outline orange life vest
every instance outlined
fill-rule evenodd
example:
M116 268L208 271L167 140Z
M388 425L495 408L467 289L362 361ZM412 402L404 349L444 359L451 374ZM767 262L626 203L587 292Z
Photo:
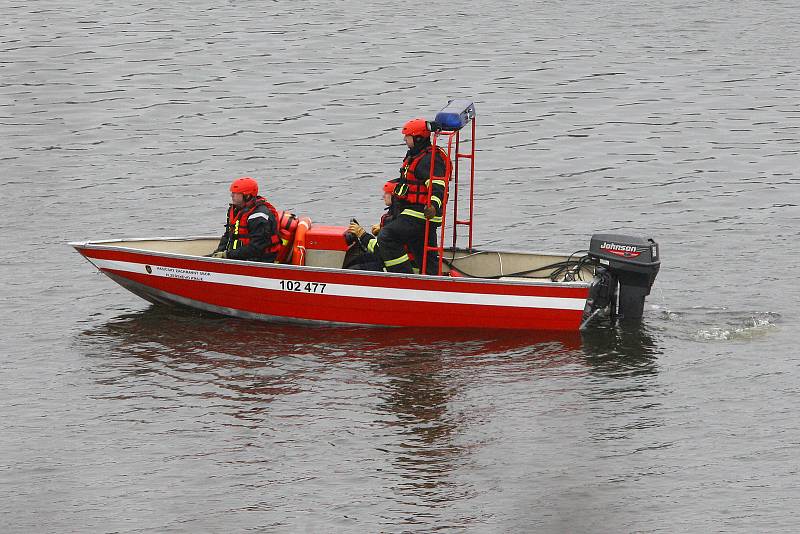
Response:
M249 233L247 223L248 219L255 211L259 206L265 206L270 213L274 216L277 222L278 218L276 209L262 197L256 197L237 211L234 206L230 206L228 212L228 230L229 234L228 243L228 249L233 250L237 249L250 243ZM269 242L262 254L277 254L280 249L281 242L277 233L273 233L269 238Z
M292 244L298 225L298 219L296 215L288 211L282 211L278 213L278 236L280 240L280 247L277 253L275 263L284 263L289 259L293 249Z
M429 201L430 189L429 184L417 177L415 173L417 167L425 155L430 154L433 159L438 154L445 163L445 174L442 176L431 176L430 180L438 179L446 181L449 177L451 172L451 163L446 152L437 146L437 154L433 153L433 146L429 146L418 154L412 158L404 160L403 165L400 170L401 180L401 186L395 190L398 197L410 205L422 208L427 205Z

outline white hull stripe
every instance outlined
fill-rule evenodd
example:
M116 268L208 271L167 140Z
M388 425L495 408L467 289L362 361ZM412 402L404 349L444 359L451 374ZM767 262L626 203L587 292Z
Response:
M87 258L99 268L166 278L190 280L202 283L215 283L279 291L319 294L334 296L401 301L408 302L413 301L456 304L573 310L584 310L585 299L554 297L452 292L432 290L422 290L326 283L295 281L290 278L278 279L161 266L154 264L147 265L139 263L92 258ZM149 266L151 273L145 269Z

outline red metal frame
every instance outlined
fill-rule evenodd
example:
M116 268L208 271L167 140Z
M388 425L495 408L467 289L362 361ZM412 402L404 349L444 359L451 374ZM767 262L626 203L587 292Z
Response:
M425 274L427 253L434 250L438 251L438 275L442 275L443 256L447 217L447 207L449 200L450 181L453 181L453 211L452 242L453 249L457 247L458 225L464 225L468 227L468 249L471 250L473 245L473 220L474 198L476 120L473 116L471 123L471 134L469 152L465 153L460 150L461 141L460 136L461 130L449 131L438 131L434 133L432 143L435 152L439 136L447 136L447 155L453 164L452 177L444 176L434 176L435 157L431 157L431 162L429 174L432 178L444 178L446 186L442 207L442 222L440 228L440 235L435 248L428 245L428 240L430 229L430 221L426 221L423 249L423 256L420 260L422 274ZM458 219L459 189L459 162L462 158L470 161L469 210L468 219ZM455 154L453 157L453 145L455 141ZM430 195L427 203L430 205Z

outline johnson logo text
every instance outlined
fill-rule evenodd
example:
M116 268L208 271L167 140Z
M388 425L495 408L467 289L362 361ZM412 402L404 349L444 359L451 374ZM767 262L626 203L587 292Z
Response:
M615 255L628 258L637 257L642 253L634 246L614 243L603 242L599 249Z

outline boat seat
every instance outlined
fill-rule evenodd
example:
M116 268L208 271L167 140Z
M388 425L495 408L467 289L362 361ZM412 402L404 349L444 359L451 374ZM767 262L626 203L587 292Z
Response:
M313 224L306 233L305 240L306 255L305 262L306 266L319 267L341 268L343 263L348 246L344 239L344 233L348 227L342 226L331 226L319 225Z

